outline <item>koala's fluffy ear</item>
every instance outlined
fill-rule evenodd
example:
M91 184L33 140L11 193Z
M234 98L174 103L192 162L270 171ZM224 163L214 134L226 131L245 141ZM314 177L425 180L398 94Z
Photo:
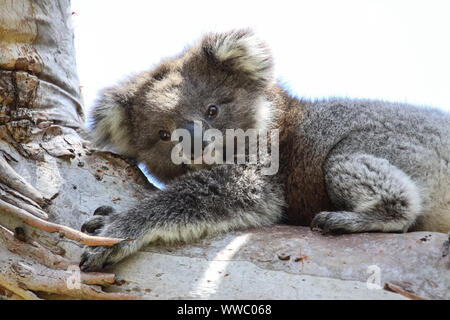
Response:
M90 125L92 133L92 138L95 144L100 147L105 146L109 146L121 153L129 156L133 156L132 151L132 143L131 138L132 136L130 118L134 91L130 83L125 83L120 85L103 90L94 107L90 115Z
M202 49L207 58L214 63L218 63L223 67L232 69L232 71L244 73L253 80L265 83L271 80L273 76L273 59L270 51L266 44L262 41L249 29L237 30L225 33L212 34L205 37L201 44Z

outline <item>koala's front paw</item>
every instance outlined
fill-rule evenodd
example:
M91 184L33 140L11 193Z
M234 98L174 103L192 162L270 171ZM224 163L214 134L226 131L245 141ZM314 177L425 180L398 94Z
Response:
M86 247L82 254L79 266L82 271L96 271L104 268L107 266L115 264L138 250L138 241L130 239L132 240L125 240L115 245L108 247L104 246L90 247ZM102 234L102 236L109 236L106 234Z
M89 271L96 271L105 268L106 266L114 263L109 258L114 250L115 246L109 247L99 246L97 247L87 247L82 254L79 266L81 270L86 272Z
M110 247L104 246L90 247L86 247L82 254L80 264L79 264L82 271L94 271L102 269L109 265L114 264L121 260L125 257L134 252L135 241L134 241L124 232L123 227L125 227L120 214L113 214L115 210L110 207L104 206L98 208L94 213L94 215L83 224L80 231L94 235L103 237L120 238L128 239Z
M341 233L348 233L357 232L357 226L358 220L352 212L339 211L335 212L329 212L325 211L317 214L313 219L311 225L311 229L317 228L321 229L323 234L330 233L338 234Z

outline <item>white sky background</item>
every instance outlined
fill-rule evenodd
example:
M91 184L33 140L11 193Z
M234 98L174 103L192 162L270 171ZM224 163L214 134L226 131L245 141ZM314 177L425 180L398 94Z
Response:
M450 0L444 0L398 0L376 1L359 0L261 1L237 0L207 1L203 0L181 1L170 0L152 1L72 0L72 10L76 12L74 19L78 70L86 109L91 107L98 91L105 86L112 85L129 74L151 68L163 58L177 54L187 45L191 44L204 33L212 31L222 31L242 27L252 27L271 47L276 61L276 75L294 95L309 98L336 96L375 98L433 106L450 111Z

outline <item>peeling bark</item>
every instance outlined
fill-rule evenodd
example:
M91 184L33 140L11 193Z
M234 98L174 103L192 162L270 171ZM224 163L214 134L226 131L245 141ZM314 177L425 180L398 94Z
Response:
M39 204L42 204L44 201L44 199L40 192L38 191L26 181L18 174L12 168L3 157L0 157L0 182L5 185L20 193L34 201Z
M137 167L120 157L104 152L94 152L85 139L84 119L75 62L72 31L70 27L71 14L69 1L0 0L0 238L0 298L15 299L65 298L78 299L127 299L136 297L125 294L104 292L101 287L114 283L114 274L80 273L80 287L72 290L67 283L69 275L67 268L76 266L81 250L81 245L113 245L123 240L89 236L77 230L85 219L99 206L118 198L116 194L121 194L124 200L116 204L118 208L128 208L152 188ZM129 197L123 191L127 187Z

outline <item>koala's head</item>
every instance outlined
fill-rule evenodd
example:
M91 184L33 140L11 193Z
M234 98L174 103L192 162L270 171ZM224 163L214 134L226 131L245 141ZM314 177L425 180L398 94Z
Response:
M108 145L125 155L132 157L145 164L151 174L165 182L190 170L201 165L176 165L171 160L172 149L177 142L171 140L171 134L175 129L184 128L191 131L193 121L200 121L205 129L213 128L220 130L224 135L226 129L263 129L270 120L271 106L264 98L264 92L272 81L272 58L268 48L250 30L239 30L226 33L210 34L202 38L198 44L188 49L179 56L164 61L153 70L141 73L125 82L103 91L93 110L91 115L94 138L99 145Z

